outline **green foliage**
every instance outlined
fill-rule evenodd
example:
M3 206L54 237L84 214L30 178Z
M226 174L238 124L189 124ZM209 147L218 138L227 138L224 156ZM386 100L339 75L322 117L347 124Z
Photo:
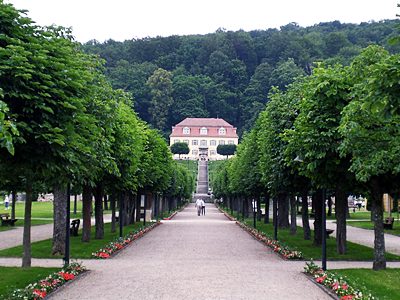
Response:
M187 143L180 142L178 143L174 143L170 148L171 152L174 154L179 154L179 157L182 154L188 154L190 151L189 147Z
M241 30L236 32L220 30L212 34L162 37L129 40L124 42L107 41L102 44L94 41L83 46L88 52L97 54L106 60L107 74L114 87L131 92L134 97L136 109L140 117L166 133L171 127L186 117L218 117L223 118L237 127L240 134L250 130L255 123L259 112L263 110L271 87L275 85L282 89L292 82L295 77L304 73L311 74L313 63L326 60L329 65L337 63L348 65L355 56L365 47L371 44L382 45L393 53L399 51L400 44L388 44L390 38L398 36L398 20L388 20L381 22L371 22L358 24L343 24L338 21L318 24L311 27L304 28L295 23L291 23L278 29L271 29L246 32ZM145 83L159 67L173 74L172 106L158 107L159 99L152 103L154 97L149 86ZM162 126L154 121L155 111L161 111Z
M381 47L370 46L353 62L351 75L356 83L353 90L353 101L344 109L341 121L340 132L343 136L343 142L341 146L341 155L352 155L350 170L362 181L367 181L373 176L379 176L387 174L400 174L400 133L398 125L400 121L400 110L398 82L400 75L399 55L391 55Z
M217 153L220 155L228 156L230 155L234 155L234 154L236 150L237 146L233 144L228 144L224 145L218 145L217 148Z

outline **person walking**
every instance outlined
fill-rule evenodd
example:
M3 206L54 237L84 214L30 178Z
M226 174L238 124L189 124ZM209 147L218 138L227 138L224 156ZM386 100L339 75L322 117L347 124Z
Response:
M205 201L203 200L201 200L202 209L201 210L201 214L204 215L205 215Z
M5 205L5 210L8 210L9 208L9 198L7 194L5 197L4 203Z
M196 209L197 207L197 213L199 217L201 212L202 206L202 202L201 204L202 200L201 199L197 199L195 205Z

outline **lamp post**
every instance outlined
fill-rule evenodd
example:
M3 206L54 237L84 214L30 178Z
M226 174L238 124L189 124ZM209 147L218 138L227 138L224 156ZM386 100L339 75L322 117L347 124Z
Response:
M64 265L69 265L70 257L70 183L68 183L67 186L67 198L66 217L66 228L65 243L65 254L63 259L64 263Z
M324 271L328 268L326 266L327 264L326 245L326 206L325 202L326 196L326 188L322 189L322 223L321 227L322 235L322 268Z
M278 240L278 219L277 221L278 215L278 206L277 199L275 196L273 199L273 216L274 234L274 240Z
M119 237L122 237L123 235L123 195L121 191L119 194Z
M256 230L257 225L256 224L256 204L255 199L252 200L253 210L253 226Z

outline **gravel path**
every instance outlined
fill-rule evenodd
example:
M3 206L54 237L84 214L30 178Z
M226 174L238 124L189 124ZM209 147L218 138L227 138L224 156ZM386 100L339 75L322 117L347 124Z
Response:
M153 230L111 259L103 261L88 261L91 272L61 289L49 298L54 299L331 299L323 291L310 281L301 273L305 262L292 262L282 260L268 248L254 239L234 223L228 220L210 203L206 208L206 216L197 217L193 203L174 218Z
M367 246L374 249L374 231L372 230L364 229L351 226L351 222L347 222L347 240L355 243ZM400 255L400 237L390 234L385 234L385 245L386 251L393 254ZM326 227L327 229L331 229L335 230L332 236L336 235L336 224L334 220L327 220ZM302 222L301 218L297 218L297 222L298 226L302 226ZM313 220L310 220L310 226L313 230Z

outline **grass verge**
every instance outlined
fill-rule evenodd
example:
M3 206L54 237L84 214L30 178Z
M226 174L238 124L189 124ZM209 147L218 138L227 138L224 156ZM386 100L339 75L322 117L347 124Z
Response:
M105 234L104 235L104 239L98 240L94 239L95 229L92 225L92 238L89 243L85 243L81 242L81 229L78 237L71 236L70 245L70 252L71 258L75 258L86 259L92 258L91 254L110 242L119 237L119 232L118 227L115 233L111 233L111 223L106 223L104 227ZM40 241L38 242L32 243L32 258L63 258L59 255L51 255L52 243L52 238L47 240ZM0 250L0 257L22 257L23 250L22 245L16 247ZM129 231L133 231L143 226L142 223L134 223L136 224L125 226L124 229L124 234L128 233Z
M321 259L321 255L322 251L321 247L314 246L312 240L304 240L303 235L303 227L297 227L297 235L291 235L288 229L278 229L278 240L288 245L292 249L301 251L306 259ZM347 253L343 255L336 254L336 238L330 237L327 241L327 260L338 260L371 261L373 260L373 249L368 247L347 241ZM263 231L273 237L273 224L265 224L262 222L257 222L257 229ZM400 260L400 256L395 255L388 253L386 253L387 260L394 261ZM253 219L246 219L245 221L249 226L253 225Z
M4 299L8 295L12 293L16 289L22 289L31 283L35 282L44 278L51 274L60 270L60 268L49 268L33 267L29 268L11 267L0 267L0 299Z
M374 225L373 222L369 221L356 221L352 222L347 222L347 226L351 226L364 229L372 230L374 229ZM395 221L393 225L393 229L392 230L388 229L384 229L385 233L390 234L396 235L400 236L400 221L396 220Z
M379 271L375 271L368 269L345 269L341 270L337 270L331 271L341 276L345 276L348 280L349 284L353 286L360 287L360 290L364 288L372 293L376 297L381 300L383 299L387 300L392 299L400 299L400 286L398 283L400 276L400 269L388 269Z

